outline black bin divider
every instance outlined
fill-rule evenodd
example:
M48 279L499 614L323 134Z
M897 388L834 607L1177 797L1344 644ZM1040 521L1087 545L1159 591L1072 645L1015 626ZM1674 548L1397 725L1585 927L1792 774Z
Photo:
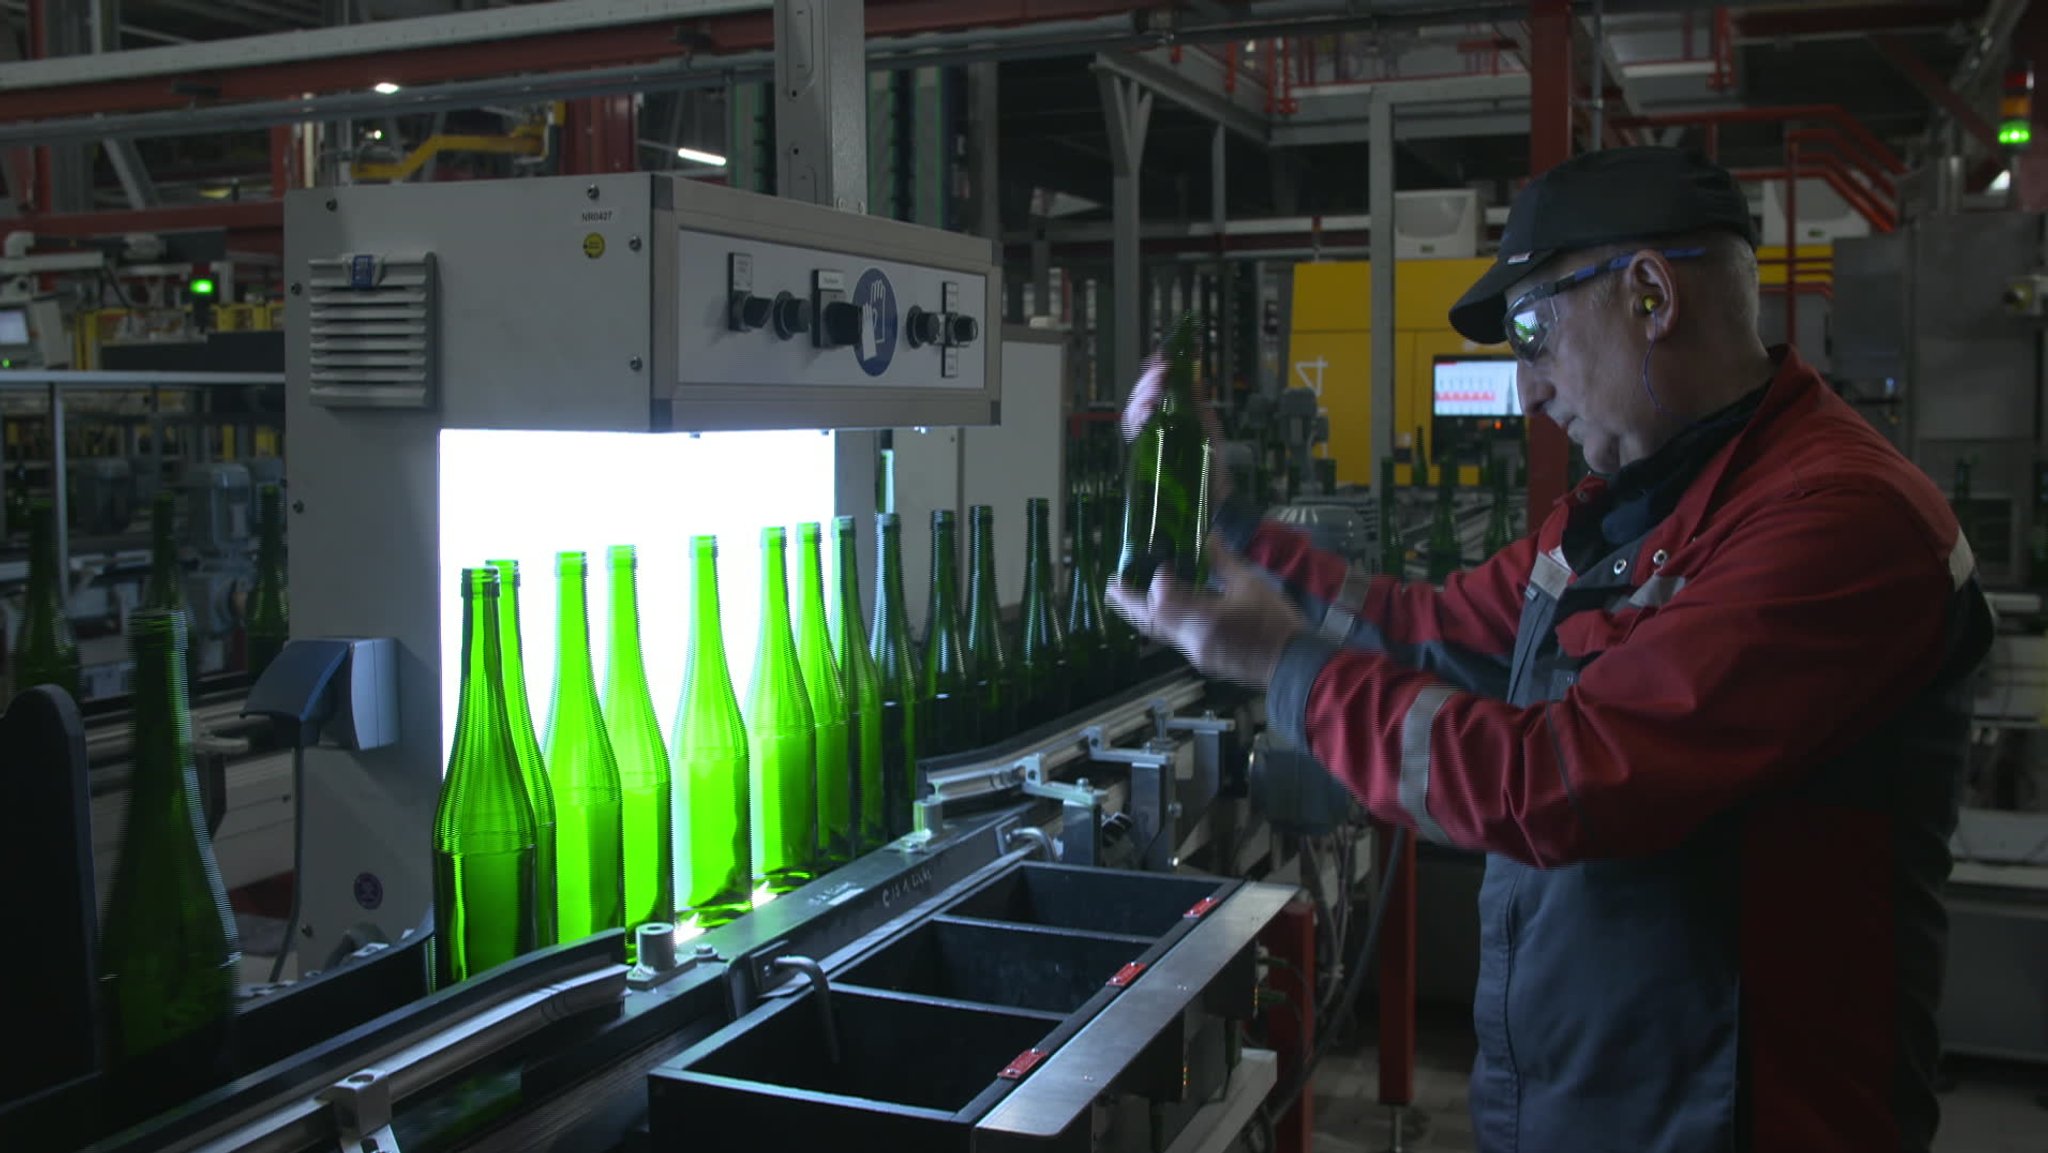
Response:
M1162 876L1156 873L1110 871L1032 863L1001 875L941 911L952 917L1144 937L1156 940L1172 932L1199 902L1220 892L1232 882L1211 878Z
M962 1002L1065 1014L1073 1013L1107 988L1110 979L1127 965L1141 959L1151 947L1154 938L1067 930L939 916L837 975L839 983Z

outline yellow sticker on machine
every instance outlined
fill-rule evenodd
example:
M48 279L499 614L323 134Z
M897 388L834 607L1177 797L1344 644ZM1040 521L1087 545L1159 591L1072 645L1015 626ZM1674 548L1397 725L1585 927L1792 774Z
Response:
M583 251L587 258L595 259L600 258L606 250L606 241L601 233L591 232L584 237L582 245Z

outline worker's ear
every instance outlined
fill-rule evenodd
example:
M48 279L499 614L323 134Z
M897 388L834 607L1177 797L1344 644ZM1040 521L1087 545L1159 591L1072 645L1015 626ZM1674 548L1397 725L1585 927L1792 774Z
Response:
M1676 326L1681 312L1679 285L1671 263L1662 253L1651 248L1637 251L1624 272L1623 305L1631 321L1639 326L1652 343L1668 338Z

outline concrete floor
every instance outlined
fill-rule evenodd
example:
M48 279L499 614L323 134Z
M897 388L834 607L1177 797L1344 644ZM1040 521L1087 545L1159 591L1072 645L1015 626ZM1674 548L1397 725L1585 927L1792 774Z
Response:
M1941 1095L1942 1120L1933 1153L2048 1153L2048 1109L2038 1097L2048 1091L2048 1069L2011 1063L1958 1060L1947 1069L1955 1084ZM1473 1041L1447 1024L1427 1024L1420 1030L1414 1107L1405 1118L1403 1148L1421 1153L1470 1153L1475 1148L1467 1109L1467 1083ZM1317 1073L1316 1153L1380 1153L1390 1148L1389 1112L1377 1103L1377 1059L1373 1053L1345 1055L1331 1054Z

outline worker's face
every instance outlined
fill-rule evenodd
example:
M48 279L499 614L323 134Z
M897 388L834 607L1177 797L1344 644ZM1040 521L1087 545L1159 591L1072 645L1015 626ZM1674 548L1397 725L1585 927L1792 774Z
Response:
M1539 328L1540 336L1533 354L1519 348L1517 382L1524 413L1549 417L1581 448L1589 468L1608 474L1647 454L1660 438L1662 422L1640 383L1647 333L1641 306L1644 295L1632 289L1632 267L1605 269L1573 287L1526 302L1527 295L1604 262L1594 256L1564 256L1510 290L1508 322L1520 338Z

